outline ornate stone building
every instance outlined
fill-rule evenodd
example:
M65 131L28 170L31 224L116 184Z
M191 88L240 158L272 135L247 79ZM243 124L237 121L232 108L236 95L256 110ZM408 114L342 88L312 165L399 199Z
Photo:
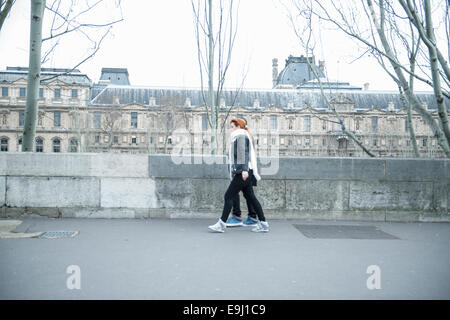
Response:
M127 69L103 68L99 83L93 84L88 77L79 72L62 69L42 69L43 86L40 90L39 115L36 137L36 152L115 152L138 153L209 153L211 135L201 90L190 88L161 88L130 85ZM361 149L343 133L312 78L306 78L304 72L309 73L308 69L298 72L302 59L289 58L286 65L291 71L274 72L273 84L275 88L263 90L224 90L220 99L219 123L226 125L225 134L219 132L220 149L227 145L229 119L233 116L243 117L247 120L260 155L331 156L366 156ZM376 156L401 157L413 157L412 148L406 124L406 114L398 93L363 90L342 82L325 82L326 95L341 116L348 130L356 135ZM2 151L21 151L21 137L23 128L27 68L9 68L0 72L0 135ZM421 156L442 157L443 154L431 132L420 116L414 113L413 124ZM433 94L429 92L416 94L437 120L436 105ZM324 68L321 61L317 69Z
M73 119L78 110L87 110L89 102L91 81L88 77L77 70L71 71L67 69L53 69L43 68L41 75L42 80L39 90L39 108L36 129L36 152L79 152L80 134ZM21 151L22 136L25 114L27 78L27 68L15 67L9 67L4 71L0 71L0 138L2 151Z

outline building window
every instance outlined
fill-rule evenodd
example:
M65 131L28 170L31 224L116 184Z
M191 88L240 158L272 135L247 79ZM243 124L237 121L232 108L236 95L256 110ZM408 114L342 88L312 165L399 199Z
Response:
M322 130L326 131L327 127L327 121L326 120L322 120Z
M132 136L131 138L131 142L132 144L136 144L137 142L136 136Z
M54 98L61 98L61 89L55 89L54 92Z
M305 116L304 119L304 126L305 132L310 132L311 130L311 117L309 116Z
M358 118L356 121L356 122L355 126L356 130L360 130L360 122Z
M24 120L25 110L20 110L19 113L19 126L24 126Z
M2 87L2 97L7 97L9 96L8 87Z
M24 87L20 88L19 89L19 96L22 97L26 97L26 88L22 88Z
M7 152L8 150L8 139L6 138L2 138L0 144L0 150L3 152Z
M276 143L276 138L274 137L271 138L272 145L275 145Z
M378 130L378 117L376 116L372 116L371 119L371 126L372 132L377 132Z
M37 138L36 141L36 152L43 152L43 140L41 138Z
M137 112L131 112L131 128L137 128Z
M291 120L289 120L288 128L289 130L293 130L293 121Z
M44 89L43 88L39 88L39 98L43 98L44 96Z
M377 145L377 139L373 139L373 146L376 147Z
M288 145L291 146L292 144L292 139L288 139Z
M94 128L98 128L97 129L101 127L101 113L99 112L94 112Z
M322 146L326 146L326 139L323 138L322 141Z
M338 142L339 143L338 146L339 149L343 149L346 148L346 140L344 139L339 139Z
M308 146L310 145L310 138L305 138L305 145Z
M273 130L277 130L277 115L270 115L270 129Z
M404 129L405 127L405 132L408 132L409 130L408 116L407 118L406 116L405 120L405 124Z
M427 147L427 140L425 137L422 141L422 145L423 147Z
M71 97L74 98L78 98L78 90L76 89L72 89L71 92Z
M117 136L113 136L113 142L114 144L118 144L119 142L119 137Z
M78 143L76 139L71 139L70 142L70 152L78 152Z
M60 127L61 125L61 112L59 111L54 111L54 127Z
M200 116L202 116L202 131L207 131L208 129L208 118L206 113L204 113Z
M7 116L8 115L4 114L2 116L2 124L5 125L7 124Z
M60 147L61 143L59 139L55 139L54 141L53 139L53 152L60 152Z
M43 120L43 116L39 114L38 117L38 126L42 126Z
M100 143L100 135L95 135L95 143L98 144Z
M21 152L22 150L22 137L20 137L18 141L18 151Z

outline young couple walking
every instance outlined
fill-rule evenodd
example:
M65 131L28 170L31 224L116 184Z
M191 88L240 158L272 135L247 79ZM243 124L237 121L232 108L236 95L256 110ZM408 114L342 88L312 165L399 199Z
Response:
M209 226L209 229L214 232L225 232L227 226L255 226L251 231L258 232L269 232L269 226L265 219L262 208L254 193L253 187L261 178L258 173L257 166L257 160L252 139L245 121L240 118L233 118L230 123L231 133L231 141L229 151L229 170L231 182L224 196L224 205L221 217L216 224ZM242 191L247 202L249 217L244 223L240 217L239 198L239 192ZM229 220L228 217L233 207L233 215Z

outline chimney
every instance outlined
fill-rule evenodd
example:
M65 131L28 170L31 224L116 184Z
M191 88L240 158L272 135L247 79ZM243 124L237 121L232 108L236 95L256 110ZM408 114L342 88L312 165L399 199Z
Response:
M154 106L156 105L156 101L155 97L150 97L149 100L149 106Z
M274 58L273 60L272 58L272 78L273 88L275 88L277 84L278 72L278 59Z
M388 111L392 112L395 111L394 102L389 102L388 105Z
M255 99L253 103L253 107L255 108L259 108L260 106L260 101L257 99Z
M189 107L191 107L191 100L188 96L185 101L184 106Z
M369 83L364 83L364 91L368 91L369 89Z

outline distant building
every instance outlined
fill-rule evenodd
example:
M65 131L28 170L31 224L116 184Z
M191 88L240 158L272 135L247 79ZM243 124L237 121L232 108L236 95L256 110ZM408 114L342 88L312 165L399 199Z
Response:
M42 68L43 82L40 89L39 114L36 137L36 152L113 152L136 153L172 153L183 144L184 152L209 153L211 138L210 129L205 110L202 91L196 88L149 87L130 85L127 68L103 68L99 83L94 83L85 75L76 70ZM247 120L255 141L257 152L261 155L271 155L273 150L282 155L305 156L366 156L361 149L343 133L334 115L329 108L309 70L305 66L305 58L288 57L284 70L272 78L275 89L247 90L224 90L219 100L219 123L227 123L232 116L243 117ZM328 87L327 96L331 104L339 113L347 128L370 150L377 156L400 157L412 157L413 153L406 120L406 113L398 92L360 90L347 82L322 82ZM25 109L27 68L8 68L0 73L0 138L2 151L20 151ZM444 156L428 126L417 113L413 113L413 123L421 156L440 157ZM435 98L432 92L415 93L436 120L438 118ZM220 141L220 148L227 146L228 130ZM320 61L316 71L323 71L324 63Z
M299 57L289 56L285 63L285 67L278 75L278 59L272 59L272 80L273 88L280 89L297 89L301 90L316 89L320 89L320 84L324 90L363 90L360 87L352 86L347 82L331 81L325 77L325 61L320 60L318 65L315 64L315 57L304 57L303 55Z
M79 124L84 121L80 113L86 113L88 107L92 82L87 75L83 74L78 70L50 68L41 68L41 82L38 95L38 116L36 130L36 152L80 152L80 145L85 142L80 140L86 134L81 132ZM0 85L1 89L0 100L0 135L2 151L21 151L23 129L25 113L28 68L22 67L7 67L5 71L0 71Z
M125 68L102 68L101 72L100 81L101 82L109 82L110 84L119 85L130 85L128 70Z

